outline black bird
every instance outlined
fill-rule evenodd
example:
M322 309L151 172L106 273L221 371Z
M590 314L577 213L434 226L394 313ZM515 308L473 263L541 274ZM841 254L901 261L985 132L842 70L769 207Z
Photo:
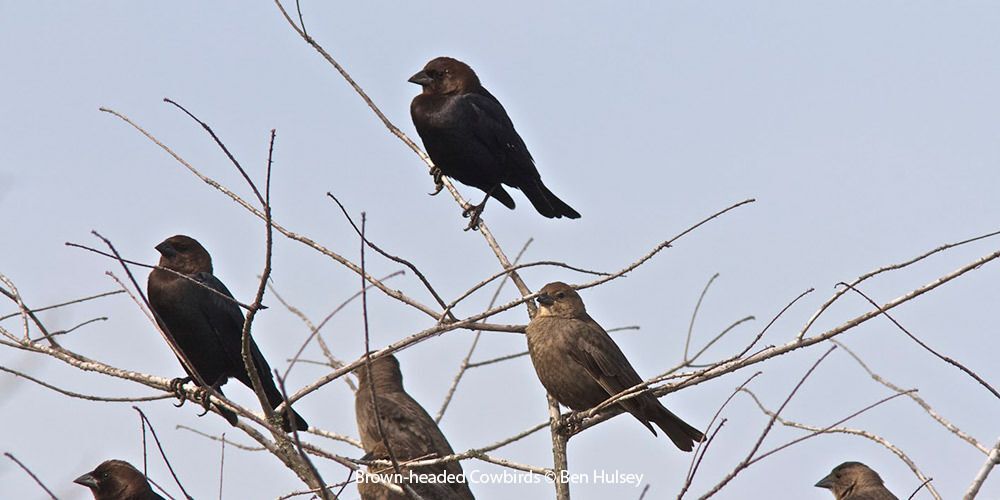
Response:
M885 486L880 476L873 470L861 462L844 462L833 469L831 473L815 484L816 487L828 489L834 496L836 500L899 500Z
M555 282L543 286L537 299L539 310L526 329L529 353L539 379L550 395L562 404L577 411L591 409L612 396L643 381L614 341L599 324L587 314L583 301L575 290L565 283ZM666 409L655 396L645 391L637 396L617 403L656 435L651 422L661 428L679 449L690 452L694 443L703 440L703 434Z
M500 102L482 85L474 71L465 63L449 57L439 57L429 61L422 70L411 77L408 81L422 86L422 92L413 99L411 105L411 117L429 155L437 168L433 172L437 186L436 194L441 188L440 175L446 175L464 184L478 188L487 194L482 203L467 211L465 215L471 217L470 228L476 227L479 216L491 196L512 210L515 206L514 200L504 188L504 184L521 190L540 214L548 218L579 218L580 214L556 196L543 184L532 157Z
M163 497L153 491L148 481L144 475L129 463L121 460L109 460L102 463L93 470L75 479L74 483L88 487L96 500L163 500Z
M192 368L205 383L218 388L232 376L248 387L253 387L242 357L241 343L244 317L238 305L232 299L232 294L218 278L214 276L211 256L199 242L187 236L177 235L167 239L155 247L161 255L159 266L193 278L197 283L166 270L155 269L150 273L147 286L149 302L161 327L170 333L176 343L175 347L187 357L193 367L182 364L190 379L195 377ZM253 361L269 403L274 409L283 402L283 397L275 385L270 367L251 337L250 346ZM306 430L309 424L292 409L296 430ZM287 412L282 414L282 427L287 433L293 429ZM223 414L231 424L236 425L236 414L223 409Z
M435 458L453 454L453 450L442 432L427 411L404 390L398 361L392 354L372 361L369 374L367 364L354 370L360 380L355 398L357 424L367 459L390 459L389 448L399 463L407 460ZM414 481L409 484L420 496L431 499L469 500L474 498L465 479L461 465L457 462L417 467L400 467L405 478L411 473L439 476L445 473L446 481L435 484L424 481ZM408 495L394 493L385 487L369 482L359 482L359 491L363 500L408 500ZM394 474L393 466L369 468L370 473L379 475ZM372 398L373 390L382 424L380 433Z

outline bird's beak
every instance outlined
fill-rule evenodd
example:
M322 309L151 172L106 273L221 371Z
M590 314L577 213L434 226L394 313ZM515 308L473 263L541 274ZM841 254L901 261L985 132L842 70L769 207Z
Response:
M424 71L420 71L408 79L408 82L424 86L431 84L434 80Z
M554 303L554 299L550 295L546 294L542 294L536 297L536 301L541 305L548 306L552 305Z
M91 473L87 473L75 479L73 482L87 487L95 490L98 488L98 484L97 480Z
M169 258L175 256L177 253L173 246L166 242L163 242L156 246L155 249L164 256Z
M825 477L815 484L814 486L819 488L832 489L833 485L835 484L834 479L832 474Z

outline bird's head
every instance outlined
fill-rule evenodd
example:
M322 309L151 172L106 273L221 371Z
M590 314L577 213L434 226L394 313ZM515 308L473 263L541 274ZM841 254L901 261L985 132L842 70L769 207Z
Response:
M816 487L829 489L834 496L838 499L845 497L858 487L867 486L881 486L883 483L879 475L873 470L862 463L858 462L844 462L836 467L825 477L815 484Z
M411 77L408 81L422 86L424 94L439 94L446 95L472 92L480 87L480 83L476 74L467 64L449 57L439 57L428 62L422 70Z
M102 463L93 470L75 479L75 483L88 487L93 494L95 499L131 498L139 493L149 490L149 483L144 475L127 462L119 460L109 460Z
M159 266L185 274L193 274L201 272L212 273L213 269L210 253L196 240L190 237L182 235L175 235L158 244L155 248L161 255Z
M359 380L359 388L368 386L372 380L378 388L397 387L402 388L402 376L399 363L396 357L390 354L371 361L369 377L369 367L364 363L354 370Z
M540 294L536 298L539 309L537 315L541 317L547 316L564 317L570 318L582 316L586 314L585 306L580 296L573 288L566 284L561 282L554 282L546 285L540 290Z

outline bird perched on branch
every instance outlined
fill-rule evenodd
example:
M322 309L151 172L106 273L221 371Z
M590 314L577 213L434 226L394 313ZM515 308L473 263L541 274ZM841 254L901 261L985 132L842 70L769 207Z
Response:
M253 385L242 356L242 337L244 317L232 294L218 278L214 276L211 256L199 242L187 236L177 235L167 239L155 247L161 255L159 266L166 269L154 269L149 275L147 287L149 302L159 324L168 335L179 358L183 355L181 363L189 377L175 381L178 386L192 379L202 381L222 393L220 387L232 376L252 389ZM249 340L249 351L267 400L273 409L278 407L284 400L274 382L270 367L251 336ZM287 433L293 429L289 413L292 413L296 430L306 430L309 426L301 416L289 408L282 416L282 427ZM229 410L219 408L232 425L236 425L236 415Z
M583 301L575 290L565 283L555 282L543 286L537 299L539 310L526 329L529 354L539 379L550 395L563 405L578 411L588 410L617 394L643 381L614 341L602 327L587 314ZM690 452L694 443L703 440L703 434L666 409L655 396L647 391L616 403L631 414L656 435L651 422L661 428L679 449Z
M861 462L844 462L836 467L825 477L815 484L816 487L828 489L834 496L836 500L898 500L896 496L887 489L878 473Z
M442 189L441 176L446 175L464 184L480 189L487 194L482 203L467 210L464 215L471 217L469 228L475 228L488 199L493 197L512 210L516 203L502 185L507 185L521 190L540 214L548 218L580 218L579 213L557 197L543 184L532 157L500 102L482 86L475 72L465 63L449 57L439 57L429 61L422 70L411 77L408 81L422 86L422 92L413 99L411 105L411 117L429 155L435 165L433 172L436 185L435 194Z
M454 453L449 443L431 416L404 390L398 361L392 354L372 361L370 367L366 364L354 369L359 381L355 397L357 423L366 459L391 460L394 456L405 479L412 474L440 476L444 473L446 481L440 482L415 481L408 483L420 496L430 499L466 500L474 498L458 461L418 467L406 467L404 461L444 457ZM411 498L407 495L395 493L381 485L359 481L359 491L363 500L402 500ZM369 473L383 475L396 473L393 466L369 466ZM381 424L376 417L376 405Z
M162 496L154 492L144 474L127 462L119 460L109 460L102 463L93 470L75 479L74 483L88 487L96 500L163 500Z

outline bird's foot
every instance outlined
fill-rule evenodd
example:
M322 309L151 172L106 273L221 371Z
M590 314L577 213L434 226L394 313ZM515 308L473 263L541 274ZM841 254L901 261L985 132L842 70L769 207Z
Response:
M485 207L485 202L481 204L468 207L463 210L463 218L470 218L469 224L464 231L473 230L478 230L480 222L480 217Z
M196 416L200 417L206 415L211 410L210 398L211 394L209 390L205 388L199 388L198 396L197 397L197 402L203 407L203 411Z
M582 419L573 415L560 416L560 417L556 424L556 430L562 435L568 438L582 431Z
M183 389L183 385L192 380L190 377L184 377L182 378L175 378L170 381L169 386L171 392L178 398L179 402L173 405L176 407L181 407L186 402L187 398L186 393Z
M444 188L444 184L442 179L444 175L440 168L434 166L430 172L433 178L435 185L435 190L427 194L434 196L441 192Z

